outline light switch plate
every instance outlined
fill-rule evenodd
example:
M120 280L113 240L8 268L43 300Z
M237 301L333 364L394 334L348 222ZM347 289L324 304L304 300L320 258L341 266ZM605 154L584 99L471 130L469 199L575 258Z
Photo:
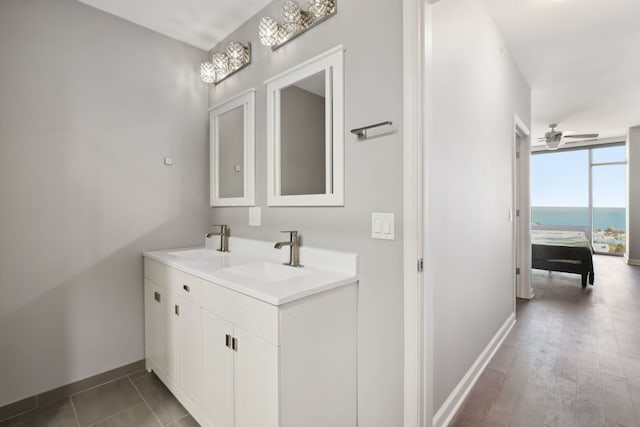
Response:
M372 238L376 239L389 240L395 240L395 222L393 213L372 213L371 230L372 228Z
M252 226L261 226L261 208L259 207L250 207L249 210L249 225Z

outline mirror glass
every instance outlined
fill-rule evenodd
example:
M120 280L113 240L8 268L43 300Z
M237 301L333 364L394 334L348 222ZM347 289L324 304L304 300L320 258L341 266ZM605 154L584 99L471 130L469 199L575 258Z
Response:
M211 206L254 206L254 173L255 103L255 90L251 89L243 94L210 109L210 171L211 191L210 202Z
M267 81L268 171L267 177L268 193L268 206L344 206L344 162L343 75L344 47L338 46Z
M326 193L326 121L325 70L280 89L280 137L281 195L322 194Z
M243 174L244 152L244 108L241 106L233 109L218 116L218 147L219 153L216 167L219 175L219 198L242 197L244 192L244 178Z

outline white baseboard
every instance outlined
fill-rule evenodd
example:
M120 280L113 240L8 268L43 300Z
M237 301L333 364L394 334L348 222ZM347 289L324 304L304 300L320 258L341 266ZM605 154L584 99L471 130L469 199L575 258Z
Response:
M488 364L491 359L500 347L506 337L515 324L515 313L512 313L500 328L452 392L434 416L433 421L433 427L444 427L448 426L476 382Z
M624 256L624 260L628 265L639 266L640 266L640 260L632 259L628 258L628 255L625 254Z

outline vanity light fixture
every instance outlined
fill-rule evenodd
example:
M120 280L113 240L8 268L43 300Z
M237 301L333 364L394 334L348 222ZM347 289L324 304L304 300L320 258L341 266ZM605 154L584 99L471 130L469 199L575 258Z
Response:
M250 64L251 60L251 43L245 45L236 41L232 41L227 45L225 53L217 52L213 53L210 61L205 61L201 63L201 78L203 82L217 84L243 68Z
M271 17L265 17L260 20L259 25L259 35L260 41L263 45L268 46L275 50L286 43L333 16L337 13L337 0L310 0L306 11L302 9L296 0L285 0L282 4L282 12L283 20L281 23Z

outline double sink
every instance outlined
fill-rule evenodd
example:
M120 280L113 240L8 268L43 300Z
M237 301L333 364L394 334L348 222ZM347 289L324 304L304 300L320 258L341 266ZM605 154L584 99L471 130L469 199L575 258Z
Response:
M144 252L144 256L202 279L228 288L274 305L281 305L295 300L357 281L357 254L322 249L301 247L300 254L305 266L300 268L285 265L287 254L274 248L273 243L232 237L229 241L230 252L220 252L207 246L197 248L175 249ZM212 244L206 240L207 245Z

